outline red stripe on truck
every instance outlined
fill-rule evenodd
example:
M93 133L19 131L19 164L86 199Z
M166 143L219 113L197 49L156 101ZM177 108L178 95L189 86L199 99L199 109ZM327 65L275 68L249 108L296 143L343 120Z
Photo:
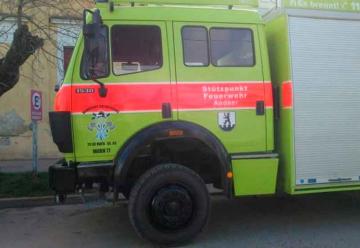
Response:
M104 98L100 97L98 93L99 86L96 84L86 84L64 85L58 93L55 102L55 111L70 111L76 113L83 113L103 111L128 112L160 112L162 108L162 103L171 103L174 110L185 111L227 109L256 109L256 101L265 101L265 106L269 108L273 107L272 87L270 82L238 82L204 82L198 83L190 82L177 83L179 84L159 83L133 83L105 84L109 94Z
M213 83L209 84L205 83L198 84L188 83L178 84L177 88L178 104L178 109L181 110L204 109L216 109L237 108L241 109L256 108L256 101L266 101L266 107L273 107L272 96L268 97L264 97L265 92L264 90L264 82L258 82L246 83L240 82L238 83ZM265 89L269 87L271 88L271 84L267 82ZM271 94L271 89L268 93Z
M283 82L282 87L282 108L293 108L293 92L292 81L285 81L287 82Z
M71 112L71 92L72 90L70 85L63 85L57 93L55 97L54 104L54 110L60 112Z

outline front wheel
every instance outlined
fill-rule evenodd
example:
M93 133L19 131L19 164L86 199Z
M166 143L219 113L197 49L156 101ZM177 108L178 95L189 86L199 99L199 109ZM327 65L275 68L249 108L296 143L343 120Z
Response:
M137 233L143 238L155 243L163 245L176 245L184 243L192 239L203 230L208 221L210 209L210 201L208 192L205 184L200 176L190 169L180 165L174 164L163 164L155 167L146 172L137 182L131 191L129 202L129 214L130 220Z

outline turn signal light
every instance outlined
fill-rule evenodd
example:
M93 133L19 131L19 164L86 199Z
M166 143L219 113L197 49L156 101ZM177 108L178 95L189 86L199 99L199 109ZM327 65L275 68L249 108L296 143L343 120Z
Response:
M170 130L168 134L170 137L175 137L182 136L184 135L184 131L182 130Z

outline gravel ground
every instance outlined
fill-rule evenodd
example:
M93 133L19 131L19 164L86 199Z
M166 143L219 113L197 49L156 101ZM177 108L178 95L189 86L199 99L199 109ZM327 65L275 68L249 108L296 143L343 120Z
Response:
M211 219L207 230L187 247L287 247L301 248L306 247L335 247L358 248L360 241L360 196L345 193L291 198L249 198L229 201L218 196L213 197ZM128 219L126 202L120 203L116 206L100 201L78 205L73 205L24 209L14 209L0 210L0 248L50 248L65 247L89 248L96 247L108 248L129 247L153 247L148 243L138 238L132 229Z

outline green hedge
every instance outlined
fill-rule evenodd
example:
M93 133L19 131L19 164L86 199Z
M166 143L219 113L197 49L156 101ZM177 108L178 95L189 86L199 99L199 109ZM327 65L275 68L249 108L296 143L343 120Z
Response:
M39 173L37 177L33 177L32 173L0 173L0 198L19 197L42 196L51 195L54 193L49 189L48 182L48 173L44 172L45 173Z

